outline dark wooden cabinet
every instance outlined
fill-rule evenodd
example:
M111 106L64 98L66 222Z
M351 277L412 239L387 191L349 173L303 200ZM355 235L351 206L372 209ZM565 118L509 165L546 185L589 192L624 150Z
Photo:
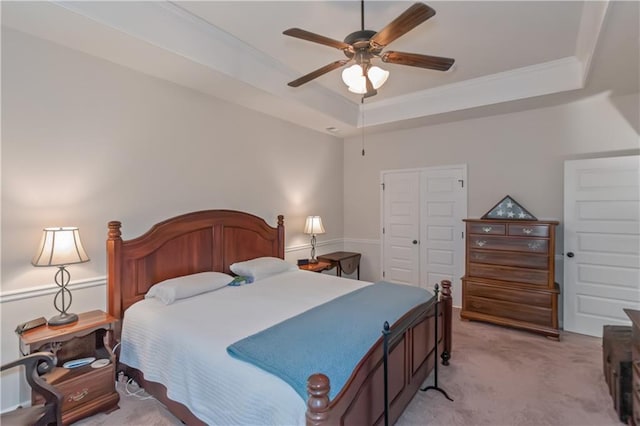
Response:
M632 364L631 368L632 372L632 396L631 400L632 408L632 415L628 420L629 425L640 425L640 310L626 309L624 310L632 322Z
M559 289L554 280L555 262L555 231L558 221L522 221L466 219L466 268L463 282L461 318L484 321L531 331L555 338L559 338L558 323L558 299Z
M25 354L41 351L53 352L57 359L57 366L49 373L43 376L47 381L62 392L64 396L62 408L62 421L66 425L98 412L109 411L118 408L119 395L115 388L115 376L116 360L109 344L109 338L118 320L105 312L97 310L80 314L78 322L58 327L44 326L30 330L20 335L21 352ZM64 368L63 364L68 361L87 357L110 360L107 365L98 368L96 364L73 368ZM34 403L39 403L42 397L34 393L32 397Z

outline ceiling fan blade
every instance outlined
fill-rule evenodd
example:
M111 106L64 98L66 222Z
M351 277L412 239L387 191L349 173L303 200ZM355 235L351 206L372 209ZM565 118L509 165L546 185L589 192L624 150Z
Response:
M336 40L323 36L298 28L291 28L284 31L283 34L293 37L321 44L343 50L348 49L346 50L352 49L351 45L341 41Z
M346 59L342 60L339 60L324 66L295 80L288 83L289 86L293 87L297 87L333 70L341 67L350 61L350 59Z
M390 51L382 54L380 57L383 62L424 68L442 71L446 71L449 70L455 61L455 59L442 57L409 53Z
M384 28L373 36L370 40L371 44L381 47L385 46L422 23L436 14L435 10L422 3L415 3Z

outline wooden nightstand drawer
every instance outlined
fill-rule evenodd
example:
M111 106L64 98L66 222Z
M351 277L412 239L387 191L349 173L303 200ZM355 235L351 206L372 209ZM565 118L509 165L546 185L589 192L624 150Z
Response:
M115 365L112 363L107 366L95 369L89 365L76 369L79 371L71 371L57 380L52 381L52 384L63 393L64 397L62 408L64 412L72 410L96 398L114 393L115 373ZM34 399L36 403L40 403L44 400L38 395L34 395Z

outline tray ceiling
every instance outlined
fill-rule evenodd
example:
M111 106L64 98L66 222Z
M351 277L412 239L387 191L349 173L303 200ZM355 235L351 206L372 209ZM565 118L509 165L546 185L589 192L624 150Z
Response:
M338 40L360 28L360 4L356 1L305 1L87 2L6 2L2 2L2 25L22 31L273 116L340 137L352 135L363 125L383 130L565 102L604 91L625 93L638 92L639 23L637 2L525 1L443 1L425 2L437 11L436 15L389 45L388 49L456 58L453 69L443 72L390 64L377 64L388 70L391 76L376 96L361 102L360 96L348 92L338 69L298 88L287 87L287 82L345 56L339 50L282 35L284 29L297 27ZM365 1L365 28L380 30L413 3L397 1Z

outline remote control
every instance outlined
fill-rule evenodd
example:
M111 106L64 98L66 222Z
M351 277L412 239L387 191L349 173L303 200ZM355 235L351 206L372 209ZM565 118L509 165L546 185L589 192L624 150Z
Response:
M86 358L72 360L65 362L63 365L64 368L68 368L70 369L84 366L92 363L97 358L93 357L88 357Z

